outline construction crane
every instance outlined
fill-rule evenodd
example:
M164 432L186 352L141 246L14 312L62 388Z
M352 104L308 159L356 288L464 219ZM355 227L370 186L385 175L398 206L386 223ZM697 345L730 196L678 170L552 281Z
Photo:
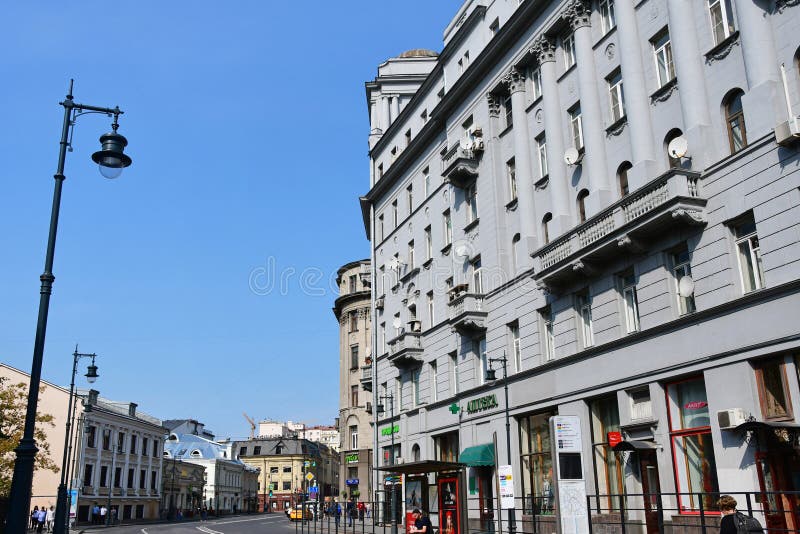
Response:
M255 421L244 412L243 413L244 418L248 421L248 422L251 428L250 433L250 440L254 439L255 435L256 424Z

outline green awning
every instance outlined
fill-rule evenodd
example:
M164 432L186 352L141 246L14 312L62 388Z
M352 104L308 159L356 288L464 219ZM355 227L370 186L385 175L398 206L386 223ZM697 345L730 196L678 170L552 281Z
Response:
M472 467L489 466L495 466L495 455L494 446L492 443L488 443L465 448L461 453L459 457L459 462Z

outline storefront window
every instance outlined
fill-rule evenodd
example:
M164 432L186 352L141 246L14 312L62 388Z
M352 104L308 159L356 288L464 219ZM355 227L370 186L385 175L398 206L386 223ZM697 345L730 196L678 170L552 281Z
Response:
M710 429L709 413L705 387L702 376L667 385L667 392L670 414L670 431L674 456L676 480L678 485L680 508L684 511L699 510L701 504L706 511L715 509L716 494L719 490L714 452Z
M550 412L527 416L519 420L520 436L521 466L523 493L523 513L527 514L542 515L554 514L554 487L553 472L550 448L550 440L549 419L556 413Z
M616 455L608 444L608 432L620 432L618 403L616 395L594 400L590 406L595 470L596 490L598 497L603 496L605 501L603 508L609 510L615 510L619 501L616 496L624 493L622 482L622 468Z
M783 357L757 363L755 370L762 410L765 419L779 420L790 419L792 414L784 366Z
M436 460L448 462L458 462L459 447L458 432L450 432L448 433L439 435L434 437Z

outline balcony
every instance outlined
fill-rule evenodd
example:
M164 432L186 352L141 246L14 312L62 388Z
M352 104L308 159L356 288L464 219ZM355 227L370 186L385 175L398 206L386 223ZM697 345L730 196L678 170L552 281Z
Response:
M475 150L467 150L462 148L457 144L443 155L442 160L442 176L457 187L463 187L478 177L478 152Z
M421 356L423 352L421 333L417 332L402 332L399 336L388 342L389 350L388 361L398 367L404 367L417 365L422 362Z
M456 331L463 335L474 337L483 334L486 330L486 320L488 313L484 309L483 305L484 295L464 292L455 294L448 304L449 316L451 327Z
M620 252L639 253L647 250L647 242L680 225L704 225L707 221L705 209L706 201L702 196L699 174L679 169L672 169L540 249L533 254L536 271L534 279L548 291L558 292L559 288L575 282L582 277L592 276L605 266L619 258Z
M372 391L372 380L373 382L372 373L372 364L361 366L361 375L360 380L362 388L366 391Z

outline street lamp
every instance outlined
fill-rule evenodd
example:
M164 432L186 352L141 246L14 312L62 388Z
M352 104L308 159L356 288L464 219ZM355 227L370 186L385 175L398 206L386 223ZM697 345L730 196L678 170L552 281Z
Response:
M505 415L506 437L507 457L508 465L512 465L511 448L510 428L508 384L507 365L508 361L504 350L503 356L499 358L489 358L488 363L489 364L485 374L485 378L487 382L492 382L496 380L496 374L492 366L493 362L498 362L502 364L505 401ZM514 534L516 529L515 520L515 510L513 506L508 511L508 528L509 534Z
M57 493L57 501L54 522L54 534L64 534L68 532L68 493L66 483L66 474L71 461L72 445L72 422L74 407L73 402L76 376L78 363L81 358L91 358L91 363L87 368L86 379L90 384L95 382L99 375L95 363L96 353L79 353L77 345L73 354L73 364L68 402L68 408L65 437L65 441L60 481Z
M390 466L394 467L395 453L394 428L394 402L393 394L389 393L388 395L382 396L378 396L378 404L376 408L378 414L384 413L385 409L383 403L384 399L389 402L390 419L391 451L390 454ZM392 480L392 486L390 496L391 532L394 534L398 534L394 480Z
M114 117L111 133L104 134L101 138L102 148L91 157L99 165L103 174L112 177L118 176L122 169L131 164L131 159L122 152L128 141L117 132L119 115L123 113L118 107L108 108L74 103L72 93L73 83L71 79L69 90L65 100L60 103L64 109L64 113L57 170L54 176L55 182L44 271L40 278L41 283L39 308L32 363L23 437L15 450L16 456L8 509L7 530L8 534L24 534L29 520L28 513L30 504L35 458L37 451L34 435L50 297L54 280L52 270L63 182L65 178L64 171L67 150L71 148L71 135L78 116L91 113L99 113Z

